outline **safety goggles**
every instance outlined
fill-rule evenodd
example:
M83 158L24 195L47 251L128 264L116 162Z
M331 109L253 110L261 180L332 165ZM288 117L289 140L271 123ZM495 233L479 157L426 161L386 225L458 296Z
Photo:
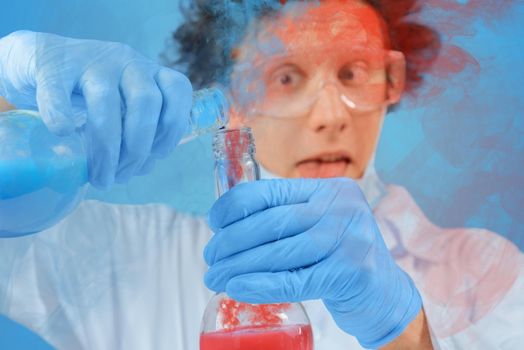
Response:
M335 61L329 63L314 61L305 56L287 55L279 57L268 57L257 62L239 63L236 68L231 86L231 95L237 111L248 118L261 116L279 118L299 118L308 114L316 103L322 98L338 99L351 113L369 113L387 107L386 93L387 81L385 56L388 50L373 50L365 48L360 50L354 49L347 53L342 52L328 52L325 56L335 56Z

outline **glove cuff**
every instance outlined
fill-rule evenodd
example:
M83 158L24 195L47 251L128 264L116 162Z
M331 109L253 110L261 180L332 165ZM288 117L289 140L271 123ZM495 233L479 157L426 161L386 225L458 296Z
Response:
M385 334L379 338L372 341L366 341L358 338L360 344L365 348L370 349L375 349L383 346L396 339L417 316L422 308L422 299L414 283L408 275L403 271L401 271L406 283L409 284L409 288L401 288L402 292L393 309L390 313L389 320L384 320L381 324L393 324L394 326Z

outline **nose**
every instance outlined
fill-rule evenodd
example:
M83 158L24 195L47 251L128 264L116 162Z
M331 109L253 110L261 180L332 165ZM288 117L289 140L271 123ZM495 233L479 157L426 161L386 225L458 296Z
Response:
M323 87L319 93L318 97L311 109L308 118L309 127L314 131L318 133L340 133L347 127L350 122L350 114L342 99L342 95L335 84L330 84Z

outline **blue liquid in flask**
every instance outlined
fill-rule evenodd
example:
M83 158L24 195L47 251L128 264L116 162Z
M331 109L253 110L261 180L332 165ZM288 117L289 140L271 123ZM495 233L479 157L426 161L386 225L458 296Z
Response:
M59 137L49 132L39 117L37 113L29 111L12 111L0 114L0 237L13 237L35 233L51 226L74 209L84 194L87 177L87 164L82 142L77 134L65 137Z
M15 110L0 113L0 238L16 237L32 234L46 229L54 225L76 208L86 192L88 179L88 167L84 144L79 134L74 133L69 136L60 137L50 133L36 111ZM193 106L189 120L188 127L181 143L186 142L204 133L211 132L226 125L229 108L228 101L219 88L196 91L193 95Z

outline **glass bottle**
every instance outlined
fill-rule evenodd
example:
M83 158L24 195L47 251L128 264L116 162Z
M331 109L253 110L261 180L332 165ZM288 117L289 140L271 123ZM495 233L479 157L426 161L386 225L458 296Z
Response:
M25 110L13 110L0 114L0 238L21 236L41 231L52 226L72 211L76 207L83 197L88 179L87 161L81 137L75 133L66 137L59 137L48 131L37 112ZM210 132L226 125L229 108L228 101L220 88L195 91L193 95L193 104L187 130L181 142L186 142L206 132Z
M291 303L256 305L238 302L230 298L224 293L218 293L209 302L204 313L201 326L200 343L200 350L313 350L313 344L312 331L308 317L301 303ZM219 197L238 183L258 180L260 176L259 167L255 159L255 147L252 133L249 128L237 128L239 129L220 130L215 133L213 143L215 162L216 192Z

